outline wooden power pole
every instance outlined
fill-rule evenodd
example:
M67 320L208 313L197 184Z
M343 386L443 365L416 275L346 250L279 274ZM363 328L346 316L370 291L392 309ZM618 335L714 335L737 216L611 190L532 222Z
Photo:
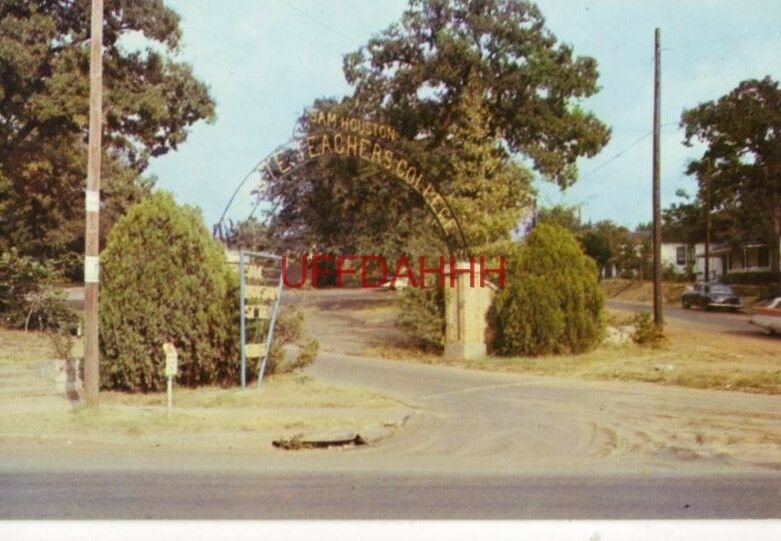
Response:
M710 183L711 179L710 162L707 162L703 180L704 182L705 202L705 248L704 281L710 281L710 254L711 232L711 228L710 211L711 207L710 198Z
M660 88L660 29L656 27L655 32L654 79L653 139L653 226L653 299L654 321L656 325L661 326L663 322L661 281L661 223L660 200Z
M87 186L85 200L86 215L84 276L85 296L85 315L84 384L86 405L97 408L99 402L99 336L98 313L99 263L99 221L102 135L102 48L103 0L91 0L90 84L89 105L89 128Z

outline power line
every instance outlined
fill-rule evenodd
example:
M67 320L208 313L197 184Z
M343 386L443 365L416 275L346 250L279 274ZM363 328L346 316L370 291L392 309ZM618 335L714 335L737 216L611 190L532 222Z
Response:
M646 132L646 133L606 161L579 177L579 181L600 170L622 156L641 142L654 132L650 130ZM678 130L682 129L678 124L678 122L668 122L660 126L665 127L676 126Z
M623 149L611 158L601 164L588 172L581 176L579 180L582 180L587 177L599 170L600 170L617 159L647 138L652 134L652 130L648 130L645 134Z

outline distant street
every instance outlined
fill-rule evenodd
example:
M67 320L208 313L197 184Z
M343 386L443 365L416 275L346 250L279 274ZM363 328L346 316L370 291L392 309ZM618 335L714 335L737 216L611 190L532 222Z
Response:
M746 313L740 312L708 311L696 308L685 309L679 305L665 304L663 310L665 317L675 321L707 328L711 331L762 337L762 331L748 322L750 316ZM608 308L625 311L636 312L652 312L651 304L636 302L609 299L607 303Z

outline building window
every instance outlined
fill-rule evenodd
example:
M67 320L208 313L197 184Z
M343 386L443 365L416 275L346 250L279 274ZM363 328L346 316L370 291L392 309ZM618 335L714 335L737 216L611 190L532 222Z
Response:
M770 267L770 254L769 247L758 247L758 267Z
M743 262L744 254L743 250L739 250L733 249L729 255L729 271L741 271L744 267Z
M676 261L677 265L684 265L687 263L686 258L686 247L684 246L680 246L676 248Z

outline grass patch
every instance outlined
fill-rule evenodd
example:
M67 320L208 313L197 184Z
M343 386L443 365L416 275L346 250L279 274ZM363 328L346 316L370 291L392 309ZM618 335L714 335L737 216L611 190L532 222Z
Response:
M12 330L0 328L0 363L7 365L15 364L22 365L30 362L48 359L52 359L54 356L50 342L45 333L30 331L26 332L18 330Z
M236 408L273 409L324 409L351 408L372 409L394 407L400 404L396 401L373 391L354 387L344 387L317 380L305 375L293 374L282 374L264 379L261 389L256 389L254 384L243 390L236 388L224 389L216 387L204 387L193 389L174 387L174 401L178 408ZM102 391L101 402L110 405L121 405L141 407L162 405L166 403L166 393L133 394L110 391Z
M267 379L259 392L254 388L246 390L211 388L189 389L177 388L174 392L174 409L171 418L167 417L165 393L137 394L101 391L101 406L97 410L81 407L56 411L0 412L0 425L4 434L45 435L63 434L131 437L216 433L276 432L294 429L299 431L356 428L368 417L372 418L382 414L381 409L402 407L401 403L372 391L350 387L343 387L315 380L307 376L283 375Z
M627 301L640 302L651 302L653 298L653 281L623 279L619 278L601 280L600 286L605 293L607 298ZM678 282L662 282L662 293L663 301L667 303L674 303L679 302L681 295L685 289L687 284Z
M665 329L667 340L659 348L646 348L633 343L617 346L602 346L593 351L578 355L557 355L537 357L487 357L464 361L418 358L417 361L447 364L471 369L577 378L592 380L637 381L704 389L716 389L768 394L781 394L781 366L778 359L779 340L744 337L731 337L727 340L713 333L692 331L682 327L667 325Z
M31 362L54 359L58 357L53 347L51 339L46 333L38 331L27 331L0 328L0 365L8 365L25 366ZM74 338L71 356L78 358L83 357L83 340L79 338Z
M353 427L359 422L358 418L345 415L336 416L295 414L271 415L261 410L250 411L246 410L209 409L199 410L175 408L173 416L168 418L164 407L143 409L118 406L102 406L97 410L79 408L69 411L46 413L39 412L14 414L2 416L3 434L50 435L62 434L119 436L136 437L152 435L175 435L188 434L258 432L275 432L294 428L298 430L317 430Z

